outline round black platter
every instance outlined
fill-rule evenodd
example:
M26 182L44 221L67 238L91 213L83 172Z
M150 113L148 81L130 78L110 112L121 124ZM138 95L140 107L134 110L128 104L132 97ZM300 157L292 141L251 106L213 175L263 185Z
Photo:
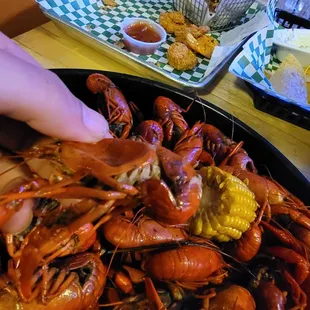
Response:
M198 99L187 113L182 114L187 122L192 125L199 120L207 122L216 126L230 138L233 131L233 139L238 142L244 140L244 147L254 161L260 173L271 176L282 185L303 201L306 205L310 205L310 183L290 161L270 143L264 138L235 117L212 104L204 100ZM89 75L96 72L103 73L108 77L121 89L128 101L133 101L144 115L147 119L152 117L153 109L153 102L157 96L167 96L185 109L195 98L194 95L188 94L177 89L161 83L141 78L118 73L100 71L96 70L70 69L52 69L63 81L71 91L75 95L90 107L96 109L96 97L86 87L86 80Z

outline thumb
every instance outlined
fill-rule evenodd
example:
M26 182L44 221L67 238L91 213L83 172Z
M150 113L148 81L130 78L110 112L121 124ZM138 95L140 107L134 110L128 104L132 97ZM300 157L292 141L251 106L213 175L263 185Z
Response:
M4 51L0 51L0 66L2 69L2 73L0 77L0 113L12 118L25 122L31 127L44 134L64 140L87 142L96 142L106 137L110 137L108 123L102 115L92 110L85 105L71 93L59 78L53 73L26 62Z

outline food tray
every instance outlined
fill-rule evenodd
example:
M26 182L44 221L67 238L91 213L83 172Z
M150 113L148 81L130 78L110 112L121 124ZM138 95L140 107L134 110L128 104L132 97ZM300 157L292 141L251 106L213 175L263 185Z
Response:
M274 71L279 67L280 61L276 58L273 43L274 34L276 30L284 28L278 22L283 23L287 26L289 23L294 28L294 24L291 20L286 24L282 17L289 15L279 14L279 10L275 14L276 10L277 0L269 0L269 4L267 7L267 13L273 24L259 31L249 39L243 47L243 50L234 59L229 68L229 71L246 82L254 92L254 103L256 108L264 112L272 115L303 128L310 130L310 105L291 101L274 91L265 73ZM292 16L293 19L296 23L296 19Z
M221 48L216 49L213 55L213 59L224 58L220 63L215 62L214 68L210 65L208 60L202 57L198 57L199 63L194 70L183 71L179 71L169 66L166 56L167 49L175 41L172 35L168 35L167 40L153 55L138 55L121 48L120 44L122 39L120 32L119 23L126 17L144 17L158 22L158 19L161 12L173 10L172 1L168 0L152 1L117 0L118 6L114 8L103 7L102 3L95 0L36 0L39 4L44 14L69 35L85 44L106 54L126 66L131 67L136 64L146 67L185 87L200 88L211 82L228 61L235 55L239 47L244 43L245 39L231 49L227 56L223 57ZM255 2L248 10L245 16L240 20L240 24L250 20L263 8ZM215 38L219 38L220 33L211 33ZM138 70L142 70L141 66Z
M184 117L191 126L198 120L205 121L214 125L224 132L227 136L231 137L233 131L233 138L237 141L244 141L244 145L249 155L254 161L257 167L261 172L271 176L303 201L306 205L310 205L310 183L293 164L268 141L246 125L223 110L204 100L198 100L190 109L188 113L184 113ZM148 120L153 110L153 103L156 97L160 95L169 97L182 107L185 108L196 98L187 93L161 83L141 78L118 73L106 72L101 72L110 78L122 91L128 100L133 101L145 116ZM101 71L87 70L67 69L53 70L61 78L74 95L94 109L96 106L96 96L91 93L86 87L86 79L90 74Z
M303 128L309 130L310 130L310 110L307 110L286 100L278 98L249 83L247 83L252 90L254 94L254 104L255 108L269 114ZM276 8L275 13L275 21L285 28L301 28L310 29L310 21L304 19L282 10ZM281 63L276 57L272 51L271 59L270 63L266 67L266 71L272 72L278 68Z
M305 129L310 130L310 109L307 110L300 106L293 104L288 100L283 99L276 97L272 94L267 92L252 84L247 82L247 84L253 92L254 97L253 99L255 108L259 110L274 116L288 122ZM278 68L281 63L272 52L271 59L270 63L266 67L266 71L272 72Z

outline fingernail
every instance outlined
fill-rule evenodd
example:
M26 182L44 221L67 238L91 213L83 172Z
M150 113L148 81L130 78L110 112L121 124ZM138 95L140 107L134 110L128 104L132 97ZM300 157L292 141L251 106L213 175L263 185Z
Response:
M85 126L90 134L93 138L94 142L96 142L104 138L109 137L108 129L108 125L107 122L103 116L95 111L87 107L85 107L83 113L83 121Z

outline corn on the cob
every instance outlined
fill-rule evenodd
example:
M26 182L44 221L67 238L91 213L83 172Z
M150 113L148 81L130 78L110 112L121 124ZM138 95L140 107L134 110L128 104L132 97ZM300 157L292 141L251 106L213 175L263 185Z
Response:
M159 179L161 178L161 170L159 166L158 160L155 160L154 162L148 165L134 169L126 173L124 173L116 177L117 182L122 182L127 184L134 185L140 183L144 181L152 178Z
M255 212L258 206L254 195L242 181L230 174L216 167L211 166L200 169L198 173L202 176L203 188L203 193L199 209L191 221L190 226L191 232L196 235L210 239L214 239L220 242L226 242L235 239L239 239L243 233L250 227L250 223L254 221L256 214Z

